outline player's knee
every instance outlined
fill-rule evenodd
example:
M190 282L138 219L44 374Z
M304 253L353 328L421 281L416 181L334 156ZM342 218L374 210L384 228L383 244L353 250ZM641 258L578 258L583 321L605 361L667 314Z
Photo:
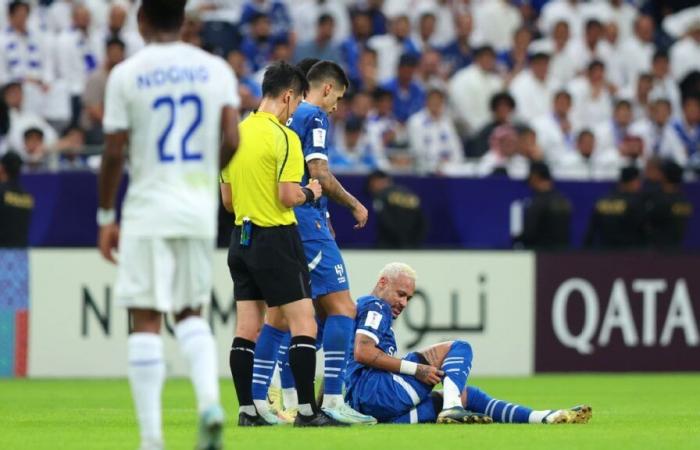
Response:
M451 349L452 350L460 351L464 355L465 363L471 364L473 357L473 351L471 346L468 342L460 340L456 340L452 342Z
M254 320L250 321L244 319L246 318L239 317L236 324L236 331L235 333L236 337L240 337L251 341L256 342L260 331L262 327L262 323L258 322Z

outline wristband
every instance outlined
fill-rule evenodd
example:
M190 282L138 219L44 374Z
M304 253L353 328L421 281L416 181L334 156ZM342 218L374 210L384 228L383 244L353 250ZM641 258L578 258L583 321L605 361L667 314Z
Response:
M106 209L98 208L96 217L97 225L102 226L109 225L115 223L116 219L116 214L114 209Z
M315 197L313 191L312 192L309 188L303 187L302 186L302 191L304 194L306 198L304 204L312 203L315 201Z
M401 360L400 371L401 374L415 376L415 375L417 371L418 365L417 363L405 360Z

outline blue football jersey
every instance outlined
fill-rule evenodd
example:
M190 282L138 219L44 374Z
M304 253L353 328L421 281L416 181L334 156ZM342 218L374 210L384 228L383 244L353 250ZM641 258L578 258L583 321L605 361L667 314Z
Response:
M304 155L306 162L316 159L323 159L328 161L329 133L330 125L327 113L319 107L303 101L288 122L287 126L297 133L301 141ZM317 240L333 240L327 222L327 197L323 196L313 204L306 204L295 208L295 213L298 223L298 228L302 241ZM306 168L301 185L304 186L308 184L309 178L308 168Z
M357 304L357 314L355 322L355 334L361 334L370 337L379 349L391 356L395 355L397 350L397 346L393 329L392 330L393 317L390 305L382 299L372 296L365 296L358 299ZM364 366L356 362L353 357L353 351L351 348L348 353L348 362L345 383L349 387L353 385L361 375Z

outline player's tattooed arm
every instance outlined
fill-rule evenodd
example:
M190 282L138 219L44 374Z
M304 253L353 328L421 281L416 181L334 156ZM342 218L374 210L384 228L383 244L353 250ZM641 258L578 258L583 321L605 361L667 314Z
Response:
M395 373L400 373L401 360L390 356L380 349L376 347L375 341L363 334L356 334L354 348L354 357L357 362L365 366L389 371Z
M441 382L444 372L430 365L418 364L416 371L415 377L420 381L424 383L432 386L437 384Z
M322 187L324 193L333 200L349 209L352 213L357 222L356 228L363 228L367 221L368 213L366 208L351 194L347 191L330 171L327 160L321 159L314 159L307 162L310 177L318 180Z

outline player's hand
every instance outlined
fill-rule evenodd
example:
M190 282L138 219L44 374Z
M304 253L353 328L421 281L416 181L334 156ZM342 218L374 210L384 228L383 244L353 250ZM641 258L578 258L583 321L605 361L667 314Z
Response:
M322 193L322 187L320 183L315 179L311 179L309 183L306 187L312 191L314 195L314 199L317 200L321 197Z
M113 251L118 248L119 236L119 226L115 223L107 225L101 226L99 230L98 246L101 254L107 261L116 264L116 260L114 257Z
M358 201L352 211L353 216L357 222L353 229L359 229L364 228L368 220L368 210Z
M418 367L415 376L418 380L428 385L433 386L441 382L444 375L444 372L430 365L418 364Z

